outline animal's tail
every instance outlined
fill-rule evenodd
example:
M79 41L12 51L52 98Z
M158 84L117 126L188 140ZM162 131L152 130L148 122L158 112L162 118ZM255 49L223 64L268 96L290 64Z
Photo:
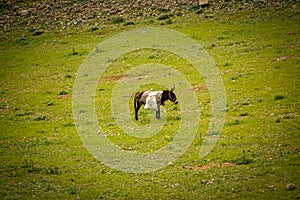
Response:
M139 92L137 92L134 97L134 107L135 111L137 107L137 102L139 94Z
M135 111L137 108L137 102L141 97L143 94L143 92L138 92L135 94L134 101L134 105Z

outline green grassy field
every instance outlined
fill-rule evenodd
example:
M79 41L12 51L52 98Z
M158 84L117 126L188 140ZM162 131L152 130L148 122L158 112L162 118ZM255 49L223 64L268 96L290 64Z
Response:
M201 15L191 14L187 16L175 17L163 26L160 21L143 21L132 26L120 24L105 25L94 31L90 31L90 27L83 26L80 30L71 29L47 31L40 35L33 36L31 32L21 32L15 31L1 34L0 61L0 140L1 162L0 199L221 199L291 199L300 198L300 148L299 112L300 38L300 15L297 9L282 9L269 8L252 11L243 10L233 13L217 12L212 15ZM142 174L127 173L111 169L94 158L83 145L75 127L72 112L72 90L78 70L85 59L98 43L122 31L147 26L170 28L187 35L200 43L213 58L221 73L226 90L227 100L227 109L225 126L215 148L203 159L199 159L199 150L205 136L210 118L210 94L203 80L189 71L193 69L187 62L168 52L153 50L143 50L124 55L113 63L107 70L99 82L96 94L96 109L100 125L107 134L110 140L124 149L143 152L159 149L172 141L180 122L180 103L177 107L169 102L165 107L167 118L165 129L155 136L147 139L137 139L123 134L114 121L110 112L110 104L111 92L121 75L134 66L153 62L169 65L181 72L190 82L194 90L201 108L201 123L198 129L196 138L188 150L174 163L163 169L153 172ZM149 123L148 111L140 110L141 125Z

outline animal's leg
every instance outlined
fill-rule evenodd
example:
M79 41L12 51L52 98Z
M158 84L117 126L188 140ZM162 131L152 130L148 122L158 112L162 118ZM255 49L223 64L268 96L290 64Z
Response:
M138 112L141 106L141 104L138 100L136 103L135 114L135 119L138 120Z
M156 117L157 119L161 119L160 114L160 105L157 105L158 109L156 112Z

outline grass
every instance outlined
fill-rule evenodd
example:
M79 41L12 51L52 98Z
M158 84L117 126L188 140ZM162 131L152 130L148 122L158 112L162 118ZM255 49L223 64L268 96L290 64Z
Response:
M46 32L36 35L29 32L19 32L5 33L1 34L0 81L0 138L1 164L0 195L1 199L101 199L220 199L294 199L300 195L299 168L299 93L299 13L291 10L269 8L256 11L241 11L233 13L216 12L212 17L191 14L187 17L172 17L172 24L164 26L185 34L198 41L214 59L221 72L227 95L227 112L225 126L221 136L212 152L201 161L198 157L198 152L206 133L210 115L210 97L204 81L196 74L189 72L193 69L187 62L168 52L153 50L143 50L124 55L112 64L99 82L96 94L96 108L100 125L114 143L127 150L146 152L161 148L172 141L180 122L180 107L167 102L167 121L163 131L151 138L137 139L124 135L115 123L109 110L111 93L119 77L129 69L140 64L156 62L172 66L183 74L191 83L195 90L201 110L201 125L198 130L196 138L188 150L176 162L161 170L144 174L131 174L113 170L91 156L80 140L73 122L72 109L72 89L78 69L88 54L101 41L123 30L149 25L149 22L141 22L128 27L121 24L108 25L90 32L90 27L85 27L78 33L73 30ZM140 110L140 126L149 123L148 111ZM291 183L295 185L295 189L287 190L286 186ZM160 26L161 22L157 20L150 25ZM211 166L206 170L198 170L202 166ZM156 85L149 85L145 87L161 87ZM227 165L221 163L232 163Z

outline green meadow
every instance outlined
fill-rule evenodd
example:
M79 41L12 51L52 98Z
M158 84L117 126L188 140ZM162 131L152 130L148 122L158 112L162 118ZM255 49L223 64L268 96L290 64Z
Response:
M274 8L270 7L253 10L242 10L234 12L227 12L222 10L207 14L196 14L192 12L185 16L177 16L164 20L142 20L133 24L115 23L99 25L97 29L89 26L45 31L41 34L33 34L30 30L5 32L1 32L0 61L0 174L0 199L7 199L250 199L300 199L300 129L299 125L300 93L300 15L299 8ZM223 130L215 147L205 158L199 160L199 151L205 137L211 115L211 99L209 90L204 79L193 71L193 66L183 59L169 52L152 49L145 49L125 54L113 62L102 75L96 88L95 107L99 124L111 142L125 150L147 153L164 147L174 138L181 121L181 104L175 105L168 101L164 107L166 121L162 130L151 138L137 138L124 134L113 118L111 111L112 92L117 83L126 72L136 66L151 63L158 63L171 66L182 74L189 82L196 96L201 112L196 138L184 154L175 162L162 169L147 173L128 173L112 169L93 157L83 144L77 132L73 117L72 106L73 88L78 71L83 62L99 43L120 32L142 27L159 27L171 29L186 35L201 44L214 61L220 72L225 88L227 103L226 118ZM142 108L139 113L140 120L136 123L140 126L147 126L153 113ZM128 98L131 117L134 122L133 94L127 94L132 98ZM142 86L140 90L152 88L159 89L170 89L154 83L149 85Z

